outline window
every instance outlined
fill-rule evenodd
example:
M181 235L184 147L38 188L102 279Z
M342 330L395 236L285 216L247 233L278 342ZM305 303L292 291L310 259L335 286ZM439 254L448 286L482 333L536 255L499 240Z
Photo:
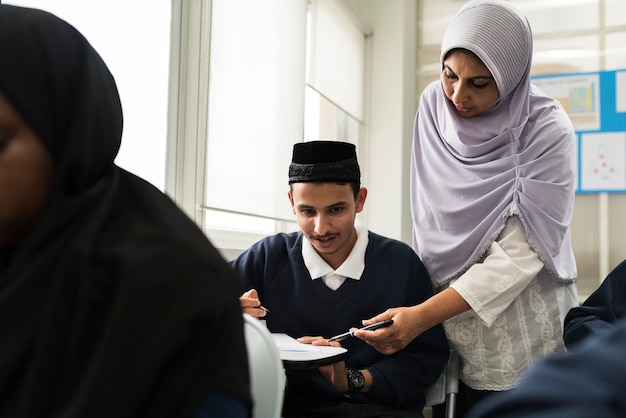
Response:
M294 142L316 139L338 139L359 143L363 111L364 35L340 1L271 0L260 3L254 0L212 0L211 34L205 193L202 223L207 234L227 258L231 258L260 238L281 231L292 231L298 228L287 199L287 172Z
M86 1L82 0L4 0L3 3L46 10L67 21L78 29L99 53L108 66L116 81L121 99L124 117L124 127L121 147L115 163L149 182L164 191L169 57L171 4L167 1L133 0Z
M323 139L328 140L340 140L353 143L358 146L363 121L365 64L365 35L358 22L339 0L311 0L308 13L306 90L305 95L305 140Z

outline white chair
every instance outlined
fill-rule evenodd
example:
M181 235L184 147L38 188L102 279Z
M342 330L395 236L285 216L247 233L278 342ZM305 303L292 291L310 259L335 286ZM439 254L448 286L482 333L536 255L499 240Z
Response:
M441 404L446 403L446 418L454 418L456 409L456 400L458 393L458 387L460 367L460 360L457 354L452 350L450 350L450 356L447 364L439 378L425 393L426 402L425 406L430 407Z
M251 390L253 401L253 418L279 418L281 413L284 393L285 375L279 351L270 332L262 322L248 314L244 314L244 331L250 370Z

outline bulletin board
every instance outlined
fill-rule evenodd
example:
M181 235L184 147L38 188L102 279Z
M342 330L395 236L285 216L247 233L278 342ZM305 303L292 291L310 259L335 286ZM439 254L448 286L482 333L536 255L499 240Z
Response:
M577 193L626 193L626 69L622 70L537 76L532 78L532 83L560 102L572 121L577 135Z

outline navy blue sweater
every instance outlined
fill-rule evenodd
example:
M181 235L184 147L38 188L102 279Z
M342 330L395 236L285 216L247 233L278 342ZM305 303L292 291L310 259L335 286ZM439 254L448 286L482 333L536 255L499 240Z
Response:
M582 305L571 309L565 318L564 329L564 341L568 351L575 351L578 343L592 335L604 334L612 330L619 319L626 317L626 261L622 261L605 279L602 283L588 298Z
M302 232L270 236L256 243L231 263L240 278L243 292L253 288L257 290L261 301L270 311L265 318L269 329L273 332L287 334L295 338L303 336L323 336L327 338L361 325L361 320L369 318L391 307L415 305L432 296L432 288L427 271L413 250L406 244L369 232L369 243L366 251L364 272L359 280L347 279L341 287L334 291L326 287L321 280L312 280L302 257ZM424 405L424 390L433 383L441 373L450 354L443 328L439 325L421 334L403 350L391 356L383 355L359 339L351 338L341 343L347 349L346 366L359 369L367 368L373 376L373 385L370 391L346 397L315 369L305 370L288 370L285 398L293 394L313 396L330 401L344 401L385 405L391 408L421 411Z

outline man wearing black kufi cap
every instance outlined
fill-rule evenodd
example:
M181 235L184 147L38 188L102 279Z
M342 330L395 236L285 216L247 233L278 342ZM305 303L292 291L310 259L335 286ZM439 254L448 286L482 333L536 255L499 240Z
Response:
M362 210L367 196L367 189L360 186L360 170L354 144L335 141L313 141L294 144L292 161L289 167L289 200L301 231L274 235L257 242L231 263L241 280L244 293L240 302L245 313L264 318L271 332L284 333L308 343L342 333L390 307L414 305L428 299L432 294L428 273L412 249L404 243L368 231L355 217ZM438 326L420 335L403 350L391 356L384 356L358 338L350 338L340 343L348 350L345 361L318 369L288 369L283 417L420 417L424 406L424 391L437 379L446 363L449 351L443 328Z

